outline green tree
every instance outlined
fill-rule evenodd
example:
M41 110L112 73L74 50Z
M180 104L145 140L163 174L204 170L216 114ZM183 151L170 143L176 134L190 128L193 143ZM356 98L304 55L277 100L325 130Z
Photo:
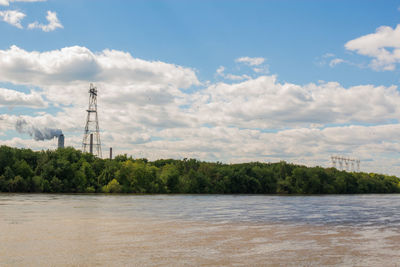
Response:
M31 168L27 163L25 160L19 160L15 162L13 166L14 172L15 174L20 176L25 179L27 179L33 176L34 173L33 172Z
M31 189L32 187L31 191L34 192L43 192L44 190L44 181L42 177L38 176L34 176L32 179L32 184Z
M112 161L106 161L102 170L99 176L98 177L98 184L101 185L105 185L109 183L115 176L116 178L116 173L120 168L120 163L114 160L110 160Z
M0 175L0 192L4 192L8 191L8 181L6 179L4 175Z
M12 170L10 166L6 166L5 169L4 174L5 180L13 180L15 176L15 174L13 170Z
M10 187L10 192L26 192L27 190L27 184L26 182L21 176L17 175L12 181L10 184L11 188Z
M252 171L254 177L259 181L261 189L260 188L260 193L267 193L269 194L276 193L277 187L277 182L271 169L267 168L268 167L258 166L259 165L252 167L251 171Z
M1 147L0 145L0 174L4 173L5 172L5 168L8 167L12 166L15 160L14 157L14 152L15 150L7 146L2 145Z
M112 179L107 185L103 187L103 192L108 193L118 193L122 192L122 187L116 179Z
M63 192L63 182L55 176L53 176L49 184L49 191L55 193L59 192Z
M179 173L178 169L175 165L169 164L167 164L163 166L161 171L160 178L164 184L166 184L168 192L175 193L179 193L180 191L180 184Z

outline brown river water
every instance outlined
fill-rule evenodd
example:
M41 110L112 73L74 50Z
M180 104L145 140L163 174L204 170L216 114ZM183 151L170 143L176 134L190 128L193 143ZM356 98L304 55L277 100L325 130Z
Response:
M269 196L231 195L56 195L34 194L0 194L0 266L400 266L400 195Z

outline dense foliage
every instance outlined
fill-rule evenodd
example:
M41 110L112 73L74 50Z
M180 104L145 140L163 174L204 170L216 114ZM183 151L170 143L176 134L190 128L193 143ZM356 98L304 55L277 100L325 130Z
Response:
M121 154L112 160L98 158L70 147L53 151L47 151L35 152L29 149L18 149L5 146L0 146L0 192L49 192L78 193L82 192L129 193L218 193L273 194L277 193L294 194L359 193L400 193L400 181L398 177L371 173L352 173L330 168L315 167L311 168L282 162L276 163L258 163L228 164L203 162L193 159L174 160L168 159L149 162L145 159L133 159Z

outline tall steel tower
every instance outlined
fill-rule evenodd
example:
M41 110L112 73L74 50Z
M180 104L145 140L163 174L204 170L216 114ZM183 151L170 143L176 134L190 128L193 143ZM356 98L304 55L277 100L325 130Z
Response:
M96 156L101 158L102 156L100 137L98 118L97 107L97 88L92 84L90 84L89 94L89 107L87 111L87 115L85 128L83 140L82 147L83 152L89 152L96 155Z

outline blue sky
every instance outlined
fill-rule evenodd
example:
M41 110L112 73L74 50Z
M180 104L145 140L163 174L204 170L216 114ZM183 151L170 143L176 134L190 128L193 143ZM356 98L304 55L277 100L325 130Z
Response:
M109 0L83 1L18 1L0 0L0 73L0 88L4 89L0 98L0 113L7 126L0 127L0 138L4 144L40 149L47 148L55 143L35 141L26 132L18 133L12 123L21 118L34 121L41 127L62 127L71 146L80 147L89 82L94 82L107 99L99 100L102 133L105 146L115 146L115 151L152 158L163 157L194 157L204 160L221 160L226 162L287 160L302 164L328 166L331 153L364 159L365 170L400 174L396 166L398 138L390 134L398 129L398 110L399 58L396 53L400 43L396 28L400 21L400 1L223 1L113 1ZM9 11L20 14L21 19L11 22L6 19ZM222 141L212 148L207 146L216 140ZM380 34L378 28L387 26L385 33ZM265 152L258 148L265 143ZM132 133L131 139L121 140Z
M151 60L159 60L198 69L200 78L213 79L214 71L221 65L235 68L234 59L242 56L265 57L272 73L278 74L280 80L302 84L318 80L339 81L346 86L364 83L375 83L390 85L399 82L399 73L385 73L346 66L339 66L333 69L328 66L321 67L316 64L324 54L330 53L351 59L357 62L368 62L365 58L347 53L344 46L347 41L372 32L381 25L395 26L399 22L400 12L398 8L400 1L245 1L181 1L111 1L107 0L85 1L64 1L60 0L34 3L12 3L10 7L26 12L27 16L24 20L44 20L47 9L56 11L65 28L49 33L34 31L22 31L5 23L0 24L2 35L8 37L0 39L0 48L5 49L14 44L29 50L45 51L73 45L81 45L98 52L106 48L128 51L136 57Z

